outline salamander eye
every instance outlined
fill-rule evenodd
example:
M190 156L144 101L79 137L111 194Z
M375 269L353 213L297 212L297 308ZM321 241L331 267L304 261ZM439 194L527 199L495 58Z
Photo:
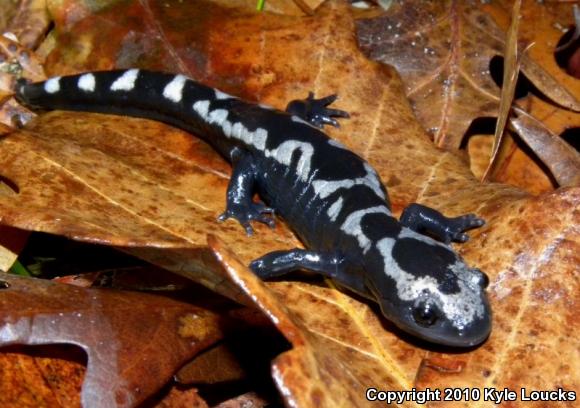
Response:
M414 307L413 312L413 317L416 323L422 326L428 327L433 325L437 321L439 317L439 311L437 307L431 302L427 301L421 301L418 305Z

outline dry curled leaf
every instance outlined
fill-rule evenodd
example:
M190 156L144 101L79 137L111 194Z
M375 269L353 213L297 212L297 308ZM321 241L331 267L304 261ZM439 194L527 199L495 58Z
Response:
M481 10L474 1L463 2L448 0L443 2L424 3L420 6L410 2L402 3L391 9L387 15L374 19L360 21L358 29L361 45L373 59L395 66L405 81L407 94L413 102L419 118L425 128L430 130L438 145L453 148L459 147L467 128L476 117L496 116L499 99L499 90L489 72L490 59L503 55L505 35L490 16ZM580 101L533 60L524 56L522 62L522 70L535 85L553 100L571 109L580 110Z
M549 169L560 186L580 186L580 153L571 146L556 135L546 132L546 128L538 121L531 116L520 110L517 110L518 115L511 122L512 127L519 133L526 133L525 141L528 146L539 156Z
M525 65L524 72L547 98L550 102L553 110L557 104L568 109L558 111L563 114L567 111L575 111L574 117L579 118L578 97L580 90L580 83L573 77L569 75L558 65L555 55L560 40L566 29L574 24L573 4L566 2L548 2L544 3L526 0L521 10L520 37L521 41L527 44L532 44L527 53L527 61L533 61L534 65ZM507 26L505 9L511 9L511 3L500 2L493 4L484 5L482 9L490 14L503 30ZM539 67L541 71L533 73L533 67ZM551 130L560 133L554 129Z
M577 168L580 164L578 158L572 161L569 153L562 156L550 154L555 151L569 151L571 147L561 136L565 131L571 132L580 125L580 113L562 108L545 97L532 91L517 101L517 105L532 116L525 120L531 123L529 127L515 121L511 125L517 129L518 137L531 149L527 149L516 139L505 149L500 171L495 172L494 180L501 182L514 183L532 192L538 193L551 190L557 185L575 185L570 183L573 174L577 173ZM569 27L573 22L572 4L568 3L557 3L553 2L542 4L532 1L526 1L522 10L522 20L520 26L520 36L523 43L532 44L527 51L528 58L534 61L572 95L578 95L580 91L580 82L566 74L561 67L557 65L555 53L560 39L563 35L562 27ZM502 28L506 27L505 13L499 4L484 6L486 10ZM510 8L511 4L505 4L503 8ZM569 142L574 140L573 135Z
M476 118L498 116L499 90L490 73L490 65L493 58L503 54L505 36L494 20L503 20L503 27L506 31L511 1L507 13L497 5L483 6L474 1L450 1L415 4L411 2L400 3L383 16L359 21L358 30L360 44L372 58L396 67L405 82L407 93L422 124L433 136L438 145L451 149L461 147L466 132ZM577 96L578 85L570 86L570 79L555 64L553 55L545 55L555 49L553 31L537 10L547 7L525 1L522 13L526 16L532 9L537 13L535 18L524 19L521 25L523 44L529 44L541 38L521 59L523 72L538 90L552 101L552 108L534 109L533 113L545 117L557 111L563 126L569 125L564 118L578 114L557 107L557 104L578 112L580 105ZM514 155L521 159L523 150L511 143L511 152L502 155L503 162L498 164L493 179L514 182L533 191L544 191L553 189L549 178L562 179L565 173L574 172L579 163L558 174L546 174L536 161L543 159L542 145L535 144L536 156L523 156L525 162L524 175L530 172L543 181L536 183L519 177L518 160L514 160ZM548 130L544 129L544 139L549 145L544 146L547 150L562 149L563 141L551 138ZM520 137L527 143L528 132L538 133L539 128L530 129L520 126ZM536 106L545 104L535 96L530 96ZM536 20L541 22L541 36L536 25ZM560 164L552 166L561 169ZM522 106L530 103L520 102Z
M497 160L499 150L510 114L514 98L517 80L519 75L521 59L518 49L518 36L520 16L521 0L515 0L512 11L510 25L507 36L504 53L503 78L498 111L498 116L494 136L494 141L488 166L482 178L484 181L489 179L488 177Z

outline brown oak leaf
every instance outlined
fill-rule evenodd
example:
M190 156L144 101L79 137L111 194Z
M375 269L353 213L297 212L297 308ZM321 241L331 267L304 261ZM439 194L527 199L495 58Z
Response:
M127 407L134 406L162 387L183 363L222 337L219 316L207 310L163 297L134 292L99 289L89 289L37 279L21 277L0 273L0 346L19 344L40 345L64 343L77 345L86 352L88 359L81 395L82 406L93 407ZM14 403L10 394L2 393L5 404Z

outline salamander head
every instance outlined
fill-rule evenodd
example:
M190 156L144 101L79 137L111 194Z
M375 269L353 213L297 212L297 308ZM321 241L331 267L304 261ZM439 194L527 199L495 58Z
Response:
M488 283L488 277L478 269L467 266L461 257L449 247L428 237L404 228L397 238L383 238L376 243L377 255L384 267L384 274L373 274L372 291L380 304L383 314L403 330L428 341L444 345L459 347L469 347L482 343L489 335L491 328L491 313L485 290Z

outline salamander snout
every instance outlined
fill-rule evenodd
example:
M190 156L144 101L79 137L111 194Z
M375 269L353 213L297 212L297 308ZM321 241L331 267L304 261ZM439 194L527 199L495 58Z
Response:
M415 300L408 310L407 325L403 327L408 331L431 342L454 347L471 347L480 344L489 336L491 329L491 314L487 300L484 297L482 300L484 312L470 321L460 325L446 314L446 306L441 304L436 298L428 295Z

